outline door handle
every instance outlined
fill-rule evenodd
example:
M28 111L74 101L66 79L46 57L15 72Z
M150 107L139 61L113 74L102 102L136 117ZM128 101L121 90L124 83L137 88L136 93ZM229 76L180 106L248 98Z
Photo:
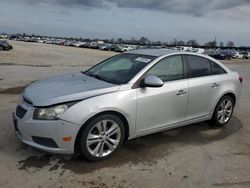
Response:
M175 94L178 95L182 95L187 94L187 91L181 90L180 90Z
M214 83L210 86L213 88L215 88L219 86L221 84L217 83Z

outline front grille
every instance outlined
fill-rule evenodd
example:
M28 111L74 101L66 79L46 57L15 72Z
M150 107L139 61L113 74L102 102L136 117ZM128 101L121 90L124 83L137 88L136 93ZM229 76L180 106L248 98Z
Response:
M23 102L29 105L33 105L32 101L24 97L23 98Z
M32 136L33 141L38 144L48 147L54 148L58 148L58 146L54 140L50 138L48 138L42 137Z
M27 110L21 107L22 106L17 106L16 111L16 116L20 118L23 118L27 111Z

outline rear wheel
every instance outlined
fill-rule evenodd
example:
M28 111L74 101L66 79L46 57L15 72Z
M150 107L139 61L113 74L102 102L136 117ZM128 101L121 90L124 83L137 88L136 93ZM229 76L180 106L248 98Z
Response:
M234 108L234 100L229 96L223 96L218 102L213 115L212 120L213 125L222 126L228 123L232 116Z
M83 155L89 160L93 161L97 161L102 160L112 155L122 144L124 140L125 132L124 124L123 123L119 117L112 115L102 115L96 118L86 125L85 129L83 130L80 142L80 149Z

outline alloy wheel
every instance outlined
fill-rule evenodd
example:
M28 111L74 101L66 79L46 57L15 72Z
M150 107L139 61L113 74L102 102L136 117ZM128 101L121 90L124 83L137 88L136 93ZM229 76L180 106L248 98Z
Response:
M89 153L94 156L97 157L104 157L112 153L116 148L119 144L121 140L121 130L119 126L115 121L111 120L101 120L92 127L87 136L86 145Z
M223 100L219 106L217 114L217 116L219 123L224 124L229 121L230 118L232 114L233 110L233 105L232 101L226 98L226 99Z

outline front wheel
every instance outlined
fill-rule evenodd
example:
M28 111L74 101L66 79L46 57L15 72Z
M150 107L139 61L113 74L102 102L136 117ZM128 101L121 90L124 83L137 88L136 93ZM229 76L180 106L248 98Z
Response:
M234 108L234 102L232 98L233 97L227 96L223 96L219 101L217 104L216 109L215 107L214 113L212 118L212 122L213 124L218 126L222 126L228 123L232 116Z
M102 160L112 155L122 144L124 140L125 134L125 130L124 125L120 118L114 115L102 115L92 120L91 122L87 124L82 133L80 143L80 149L83 155L89 160L93 161L97 161Z

